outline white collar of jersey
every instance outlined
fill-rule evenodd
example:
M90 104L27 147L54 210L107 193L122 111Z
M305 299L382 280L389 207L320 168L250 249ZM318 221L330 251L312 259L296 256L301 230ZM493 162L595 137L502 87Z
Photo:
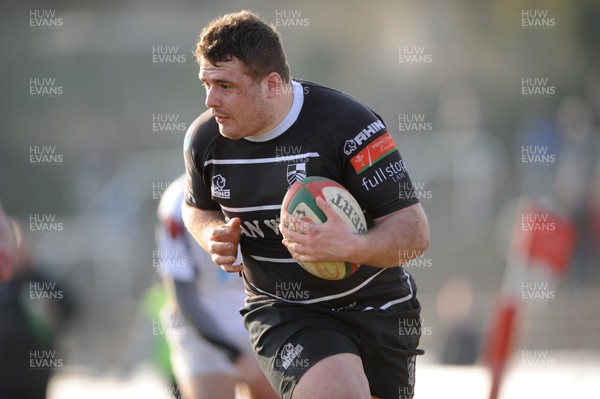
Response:
M286 116L279 125L269 131L257 136L252 136L244 137L246 140L254 142L265 142L274 139L289 129L297 119L302 108L304 97L304 91L301 84L292 80L291 82L294 94L293 102L290 110Z

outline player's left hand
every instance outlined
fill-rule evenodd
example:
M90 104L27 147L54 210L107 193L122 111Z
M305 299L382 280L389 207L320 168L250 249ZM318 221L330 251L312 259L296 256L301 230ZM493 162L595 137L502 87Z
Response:
M211 255L213 262L220 266L225 272L239 272L243 270L243 264L236 262L238 255L238 249L241 236L241 228L240 230L241 221L238 217L230 219L227 223L219 225L212 231L208 245L208 251Z
M316 204L324 213L327 218L326 222L322 224L316 224L300 220L284 211L279 228L284 238L281 243L293 252L296 260L308 262L329 261L341 261L354 262L353 250L357 247L356 243L360 236L352 233L343 220L333 209L327 201L317 196Z

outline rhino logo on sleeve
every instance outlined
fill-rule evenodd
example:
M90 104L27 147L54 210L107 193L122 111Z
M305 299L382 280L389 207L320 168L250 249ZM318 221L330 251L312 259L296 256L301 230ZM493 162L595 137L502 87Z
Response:
M228 199L230 198L230 190L225 188L226 183L226 179L220 174L213 176L212 180L211 191L212 196L219 198Z
M221 190L225 187L226 179L220 174L213 177L213 186L214 186L220 190Z
M357 146L356 142L352 139L346 141L344 147L344 152L346 155L350 155L351 154L356 150Z
M371 123L363 129L352 139L346 140L344 147L344 153L349 156L355 152L358 147L367 141L374 135L380 131L386 129L385 124L380 120Z

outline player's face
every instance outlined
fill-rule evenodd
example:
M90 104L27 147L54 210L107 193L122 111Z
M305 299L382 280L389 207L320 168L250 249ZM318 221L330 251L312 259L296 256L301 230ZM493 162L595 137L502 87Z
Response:
M219 130L222 135L229 138L236 139L263 134L270 129L274 118L273 112L266 100L266 84L262 81L253 80L245 71L244 66L235 56L231 61L219 63L217 67L205 59L201 59L199 77L206 90L206 104L219 126Z

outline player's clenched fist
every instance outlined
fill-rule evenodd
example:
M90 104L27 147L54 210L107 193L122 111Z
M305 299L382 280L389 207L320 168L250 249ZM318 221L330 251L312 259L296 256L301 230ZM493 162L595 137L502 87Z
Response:
M208 250L211 255L213 262L220 266L224 270L228 272L240 272L243 268L242 264L235 264L238 252L238 248L241 236L241 231L240 227L241 221L238 217L231 219L225 224L220 225L213 230L208 245Z

